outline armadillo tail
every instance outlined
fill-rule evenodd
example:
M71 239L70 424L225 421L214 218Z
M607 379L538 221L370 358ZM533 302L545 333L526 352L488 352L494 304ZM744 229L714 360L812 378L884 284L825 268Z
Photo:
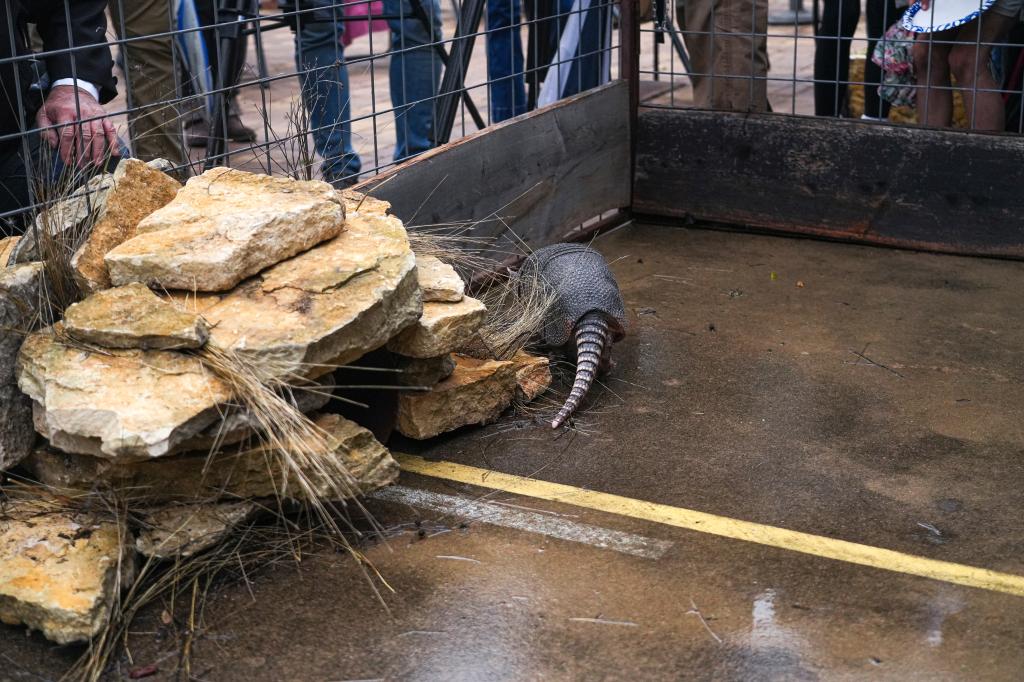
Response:
M576 328L575 337L577 348L577 364L575 378L571 391L565 403L551 423L552 428L558 428L573 414L588 391L598 371L609 336L609 324L602 314L588 314L582 318Z

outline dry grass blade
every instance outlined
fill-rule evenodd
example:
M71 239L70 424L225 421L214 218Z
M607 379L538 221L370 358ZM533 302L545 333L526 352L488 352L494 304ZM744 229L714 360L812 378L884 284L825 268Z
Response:
M530 343L538 337L555 300L555 293L534 275L516 275L499 277L480 296L488 310L486 319L476 338L466 350L470 355L506 360L528 347Z
M126 652L129 628L141 610L154 604L167 603L173 613L175 601L186 600L189 606L189 620L182 634L183 641L190 644L202 629L202 613L210 588L219 580L237 579L247 581L260 570L297 557L315 542L320 542L326 537L317 526L298 531L282 523L269 525L250 523L235 532L206 552L189 557L179 557L168 563L152 558L143 562L132 585L125 591L119 590L107 624L63 679L95 682L111 671L113 654L121 646ZM190 663L186 644L183 648L178 665L180 670L188 669Z
M355 499L359 492L357 482L340 458L335 455L335 445L331 437L297 408L292 393L295 385L253 364L236 353L208 345L196 353L205 368L230 387L238 407L251 414L259 441L258 446L271 457L276 458L282 478L277 481L276 488L280 498L298 498L307 502L328 526L333 526L339 516L336 504Z

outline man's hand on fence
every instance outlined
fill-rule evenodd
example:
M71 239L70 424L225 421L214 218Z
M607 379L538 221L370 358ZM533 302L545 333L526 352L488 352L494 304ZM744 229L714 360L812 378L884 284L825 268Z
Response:
M59 127L42 131L44 138L52 147L56 147L64 164L84 166L90 164L102 165L109 155L114 156L118 155L118 140L113 124L107 119L105 109L88 93L69 84L53 87L37 115L37 125L41 128Z

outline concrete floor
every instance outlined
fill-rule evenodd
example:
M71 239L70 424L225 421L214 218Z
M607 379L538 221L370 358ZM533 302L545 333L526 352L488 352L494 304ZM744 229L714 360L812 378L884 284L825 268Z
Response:
M598 240L619 278L633 327L615 350L618 366L572 433L555 434L520 415L483 429L468 429L418 449L426 458L446 460L1024 576L1024 420L1024 323L1021 316L1024 264L670 227L633 225ZM366 555L395 590L386 613L349 557L326 550L258 572L249 585L225 585L212 592L191 658L193 676L206 680L483 680L598 679L797 680L834 679L1020 680L1024 669L1024 598L742 542L598 511L405 474L399 490L441 499L488 500L519 519L519 529L474 522L396 502L370 500L369 509L384 526L398 529L388 542L365 547ZM0 628L0 679L53 678L75 654L13 628ZM130 642L136 665L159 662L158 679L174 679L175 644L160 623L158 608L142 613ZM618 550L597 546L600 529L630 534ZM579 542L555 538L541 518L577 529Z

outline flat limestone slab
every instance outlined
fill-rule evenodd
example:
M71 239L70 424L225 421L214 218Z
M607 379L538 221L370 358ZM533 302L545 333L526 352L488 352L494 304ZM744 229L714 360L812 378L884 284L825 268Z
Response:
M511 403L515 395L517 380L517 364L512 361L480 360L465 356L455 355L455 371L429 393L399 395L397 428L404 436L417 439L426 439L467 425L485 423L495 420Z
M177 450L182 452L195 451L209 452L213 449L233 445L257 436L260 422L248 409L238 405L232 405L222 411L217 420L198 434L181 443ZM331 388L334 384L334 374L328 374L318 378L316 381L301 387L292 386L290 400L297 410L305 414L316 412L325 406L332 398Z
M345 217L340 195L328 184L320 181L298 181L216 167L188 180L172 201L138 223L136 236L109 251L104 258L113 285L136 282L168 288L201 291L227 291L248 277L337 235L343 230Z
M100 291L80 302L70 306L65 313L64 326L68 334L76 339L108 348L171 349L193 349L202 347L208 339L209 329L206 323L199 315L182 311L173 304L158 297L145 285L134 283Z
M30 453L35 440L31 417L31 401L16 386L15 370L18 353L26 334L33 330L38 323L38 312L45 275L43 264L37 262L7 267L0 267L0 471L10 468Z
M0 472L12 468L30 454L37 438L32 419L32 401L14 384L0 385Z
M415 258L400 220L380 213L379 203L368 203L355 212L356 202L349 201L345 231L335 238L259 274L216 302L200 300L205 318L211 325L210 344L236 352L274 376L293 374L311 377L331 371L331 366L347 363L382 345L421 316L422 304L416 279Z
M220 417L219 407L232 397L229 388L205 369L197 358L175 351L122 350L97 353L66 345L51 328L31 334L22 346L18 366L18 384L35 402L35 428L56 447L63 450L120 460L137 460L168 455Z
M542 356L535 356L520 350L511 360L516 366L517 399L527 402L532 401L549 388L552 378L549 358Z
M109 274L103 257L113 248L135 236L138 224L141 220L168 203L174 198L181 186L177 180L159 169L159 161L146 163L138 159L123 159L117 166L113 175L113 186L107 194L103 209L85 241L72 257L71 264L76 281L84 292L93 292L111 286Z
M433 386L450 376L455 369L455 362L451 353L437 358L410 358L402 356L397 356L397 366L401 371L397 376L398 383L405 386Z
M301 499L304 494L294 481L294 474L286 477L277 456L265 447L220 452L211 458L205 453L193 453L161 458L146 462L122 463L84 455L75 455L44 449L36 450L24 463L40 483L63 490L88 490L98 485L128 491L138 500L154 503L208 501L213 499L232 500L280 496ZM352 477L353 492L365 493L393 482L398 477L398 466L386 448L378 442L368 430L337 415L323 414L313 418L314 422L328 434L334 457L341 458ZM315 490L324 497L332 493L331 482L320 481Z
M20 238L17 236L1 238L0 241L0 269L7 267L13 252Z
M462 300L465 292L465 283L452 266L433 256L423 255L417 257L417 266L418 280L424 302L457 302Z
M156 509L142 514L143 527L136 538L135 549L143 556L164 559L176 557L188 557L215 545L234 529L252 519L261 507L258 503L251 501L173 505Z
M9 385L15 383L15 368L18 351L26 335L33 330L36 323L45 275L43 263L34 262L0 269L0 385Z
M471 339L484 322L487 310L483 303L476 299L466 296L458 303L424 303L423 313L418 322L411 326L389 342L388 349L395 353L414 358L424 358L437 357L457 350Z
M0 621L11 625L24 624L60 644L87 641L100 630L110 610L111 603L117 589L129 586L132 575L132 550L124 541L124 528L112 520L101 520L80 512L24 513L15 508L0 516Z

